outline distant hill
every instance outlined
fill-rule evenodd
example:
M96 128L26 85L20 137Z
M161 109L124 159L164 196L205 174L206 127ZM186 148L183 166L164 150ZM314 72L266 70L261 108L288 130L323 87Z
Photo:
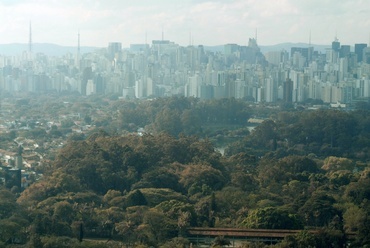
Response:
M32 48L34 53L41 53L45 54L49 56L62 56L68 53L75 54L78 48L71 46L63 46L54 44L46 43L35 43ZM0 55L12 56L17 55L21 55L23 52L28 51L28 44L13 43L11 44L0 44ZM290 53L291 47L308 47L308 43L282 43L274 45L266 46L260 46L261 52L264 53L271 51L280 51L284 49ZM224 45L220 45L218 46L204 46L204 49L209 51L216 52L224 52ZM84 46L80 48L81 54L89 53L102 48L98 47L88 47ZM312 45L316 51L324 53L326 48L330 48L330 45Z
M224 45L219 45L217 46L204 46L204 50L216 53L218 52L222 52L223 54L224 50Z
M261 52L264 53L272 51L280 51L284 49L290 53L292 47L309 47L309 44L305 43L283 43L274 45L266 46L260 46ZM312 47L314 47L314 50L317 51L324 53L326 52L326 49L332 47L329 45L321 45L311 44Z
M280 51L284 49L290 53L291 48L294 47L308 47L309 45L306 43L280 43L280 44L265 46L261 45L260 48L262 53L270 52L271 51ZM224 45L221 45L217 46L204 46L205 50L207 50L213 52L223 52L224 50ZM311 46L313 46L315 51L319 51L320 52L325 53L326 48L330 48L332 46L328 45L318 45L312 44Z
M54 44L46 43L36 43L32 45L32 49L34 53L41 53L45 54L49 56L62 56L68 53L74 54L78 51L76 47L68 46L63 46ZM17 55L21 55L23 52L28 51L28 44L13 43L11 44L0 44L0 55L12 56ZM80 48L81 54L91 52L100 48L97 47L86 47L84 46Z

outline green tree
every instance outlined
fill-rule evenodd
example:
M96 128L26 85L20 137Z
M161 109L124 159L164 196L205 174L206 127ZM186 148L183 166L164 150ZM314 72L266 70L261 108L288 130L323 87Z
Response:
M73 209L73 207L69 202L65 201L63 201L56 203L54 206L53 220L57 222L65 222L69 224L73 223L72 222L75 218L75 213Z
M325 159L322 168L323 169L327 171L340 170L352 170L354 169L354 165L353 161L347 158L331 156L330 156L326 158Z
M347 185L345 192L345 197L355 204L359 205L370 198L370 178L363 178L365 179L361 179L356 182L352 182Z
M187 109L181 114L181 124L183 128L182 132L186 135L195 135L200 134L202 130L201 125L201 120L197 112L193 110Z
M5 242L7 242L11 244L15 242L17 241L15 240L24 240L25 238L25 233L21 232L25 230L19 225L19 224L8 219L1 219L0 222L0 241Z
M341 216L341 212L334 207L334 203L336 203L335 199L329 195L325 192L320 191L314 193L299 210L299 212L303 217L305 221L307 226L322 227L327 226L333 219L333 218L337 216Z
M177 237L167 241L162 246L161 244L160 248L185 248L189 247L190 241L188 239L181 237Z
M182 191L182 188L178 181L179 181L179 176L174 173L171 172L167 169L163 168L159 168L159 169L149 171L148 173L144 174L142 179L137 183L133 185L133 188L167 188L180 192Z
M250 135L251 143L254 145L261 147L268 147L272 150L276 150L277 146L278 132L276 123L272 120L265 120L251 132L251 137Z
M285 237L281 244L281 247L287 247L306 248L312 248L317 247L316 244L317 243L315 235L310 233L307 231L302 231L298 233L297 234Z
M190 165L185 168L181 174L180 182L185 188L189 190L193 186L197 185L199 186L206 185L215 190L221 189L225 183L225 178L223 174L218 170L208 165L203 164L199 165Z
M165 108L157 115L154 124L155 129L158 133L163 132L167 133L173 136L177 137L183 129L181 121L180 113L176 110L168 109L170 108Z
M43 244L41 240L40 235L37 233L31 233L30 238L28 243L28 247L31 248L43 248Z
M165 214L155 209L148 209L150 210L146 213L144 217L143 222L148 228L150 232L150 236L151 240L150 239L149 243L153 242L155 244L163 243L164 242L170 238L178 236L177 235L177 233L176 222L167 217Z
M132 193L128 194L127 198L126 199L126 204L125 202L126 207L137 206L147 205L147 201L145 197L140 190L134 190Z
M74 121L70 119L65 119L67 120L62 120L61 123L61 127L64 128L70 128L75 125Z
M4 219L8 218L19 209L18 208L16 201L15 195L13 194L9 191L5 189L0 189L0 219Z
M92 119L91 116L87 115L85 115L84 120L85 123L89 125L92 123Z
M215 248L216 247L222 247L231 245L231 244L230 240L227 239L223 236L217 236L213 241L211 247Z
M300 229L303 227L302 223L300 219L297 215L292 214L282 209L270 207L266 207L268 208L263 208L251 210L246 218L243 223L247 228L268 229Z

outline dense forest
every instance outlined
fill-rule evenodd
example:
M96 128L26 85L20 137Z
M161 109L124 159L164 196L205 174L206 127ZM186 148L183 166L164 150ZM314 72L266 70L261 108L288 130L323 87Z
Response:
M266 106L251 106L248 102L232 99L213 100L204 102L190 98L170 98L137 102L129 101L106 104L115 114L102 118L95 118L92 106L87 106L87 121L99 127L87 137L70 135L66 144L41 168L45 176L20 193L12 192L2 187L0 196L0 247L21 241L20 247L120 247L121 242L129 247L190 247L185 233L188 227L219 227L303 230L297 234L290 236L273 247L343 247L347 240L346 233L354 232L357 238L351 242L351 247L367 247L370 243L370 168L369 164L370 148L370 112L364 108L347 112L336 110L306 110L283 105L276 109ZM247 120L255 116L266 118L263 122L250 131ZM242 247L264 247L265 244L247 243ZM226 147L223 155L216 148L219 144ZM319 230L318 235L303 231L312 229ZM141 127L146 131L139 135L135 132ZM99 237L110 242L98 242ZM222 247L216 241L212 247Z

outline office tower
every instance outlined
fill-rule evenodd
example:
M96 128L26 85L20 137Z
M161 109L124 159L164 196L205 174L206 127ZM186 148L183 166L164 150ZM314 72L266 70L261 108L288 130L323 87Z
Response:
M367 64L370 64L370 47L367 47L363 49L363 62Z
M348 45L342 45L339 52L339 57L342 58L347 57L350 53L350 46Z
M306 65L307 59L306 57L302 56L302 54L298 52L295 52L292 57L292 64L294 68L299 70L303 70L304 66Z
M329 53L331 53L331 61L327 61L327 62L332 63L337 63L337 61L339 57L340 47L340 43L336 37L335 39L332 43L331 51ZM328 51L327 50L327 54L328 56Z
M119 53L122 51L122 43L118 42L110 42L108 45L108 55L111 60L112 60L117 57L115 56L120 54Z
M285 58L284 55L284 50L282 51L271 51L266 53L265 56L267 61L271 64L278 65L282 62L283 62Z
M227 56L233 55L233 54L239 50L239 45L235 44L227 44L225 45L224 46L224 55Z
M256 49L260 50L259 49L257 42L257 38L249 38L248 43L248 47Z
M355 44L355 53L357 56L357 61L359 62L363 61L363 51L365 47L366 49L367 45L368 44L362 43L358 44Z
M295 56L294 55L294 54L299 53L305 58L306 62L307 63L311 61L312 60L312 56L314 51L313 52L313 47L306 48L302 47L292 47L291 50L291 57Z
M339 52L340 48L340 43L336 37L335 39L332 43L332 50L336 51L334 52Z
M335 51L335 50L328 48L326 50L326 62L329 63L337 63L338 57L338 52Z
M349 70L350 70L356 67L357 66L357 62L358 62L357 56L354 52L350 52L347 57L348 58L348 62Z
M289 78L288 77L284 83L283 96L284 103L285 102L292 102L293 85L293 81Z
M291 57L297 52L299 53L306 58L308 58L308 48L296 47L292 47L291 50Z
M340 80L344 80L348 75L348 59L346 58L340 58L339 63L339 78Z
M88 81L87 79L86 88L86 96L88 96L96 93L96 86L95 82L91 79L89 79Z
M198 51L196 47L192 46L190 46L186 48L186 62L189 66L192 71L195 71L197 68L198 63L197 59L198 55Z

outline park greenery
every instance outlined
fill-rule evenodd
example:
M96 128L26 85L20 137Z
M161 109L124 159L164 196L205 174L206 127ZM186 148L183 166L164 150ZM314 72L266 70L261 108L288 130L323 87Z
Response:
M86 135L73 135L71 129L74 123L71 119L64 119L60 126L54 126L47 130L37 127L31 130L14 132L1 136L2 142L23 135L44 143L57 138L65 138L65 145L51 154L47 163L38 169L45 175L20 193L2 187L0 191L0 246L34 247L121 247L122 243L130 247L188 247L187 227L217 227L303 230L297 234L288 237L273 247L342 247L348 240L347 233L353 233L357 236L351 243L351 247L368 247L370 243L370 113L366 106L349 111L325 109L309 110L282 103L278 106L256 105L244 100L226 99L203 101L194 98L172 97L144 101L126 100L114 100L95 96L77 101L71 100L68 105L52 100L47 104L33 99L17 101L19 116L27 114L40 115L42 111L55 117L73 111L79 112L83 123L97 127ZM248 120L253 117L264 118L263 122L251 129ZM221 247L228 243L220 237L213 242L213 247ZM268 244L247 244L243 247L263 247ZM313 229L318 231L317 235L306 231ZM222 145L224 154L218 150Z

